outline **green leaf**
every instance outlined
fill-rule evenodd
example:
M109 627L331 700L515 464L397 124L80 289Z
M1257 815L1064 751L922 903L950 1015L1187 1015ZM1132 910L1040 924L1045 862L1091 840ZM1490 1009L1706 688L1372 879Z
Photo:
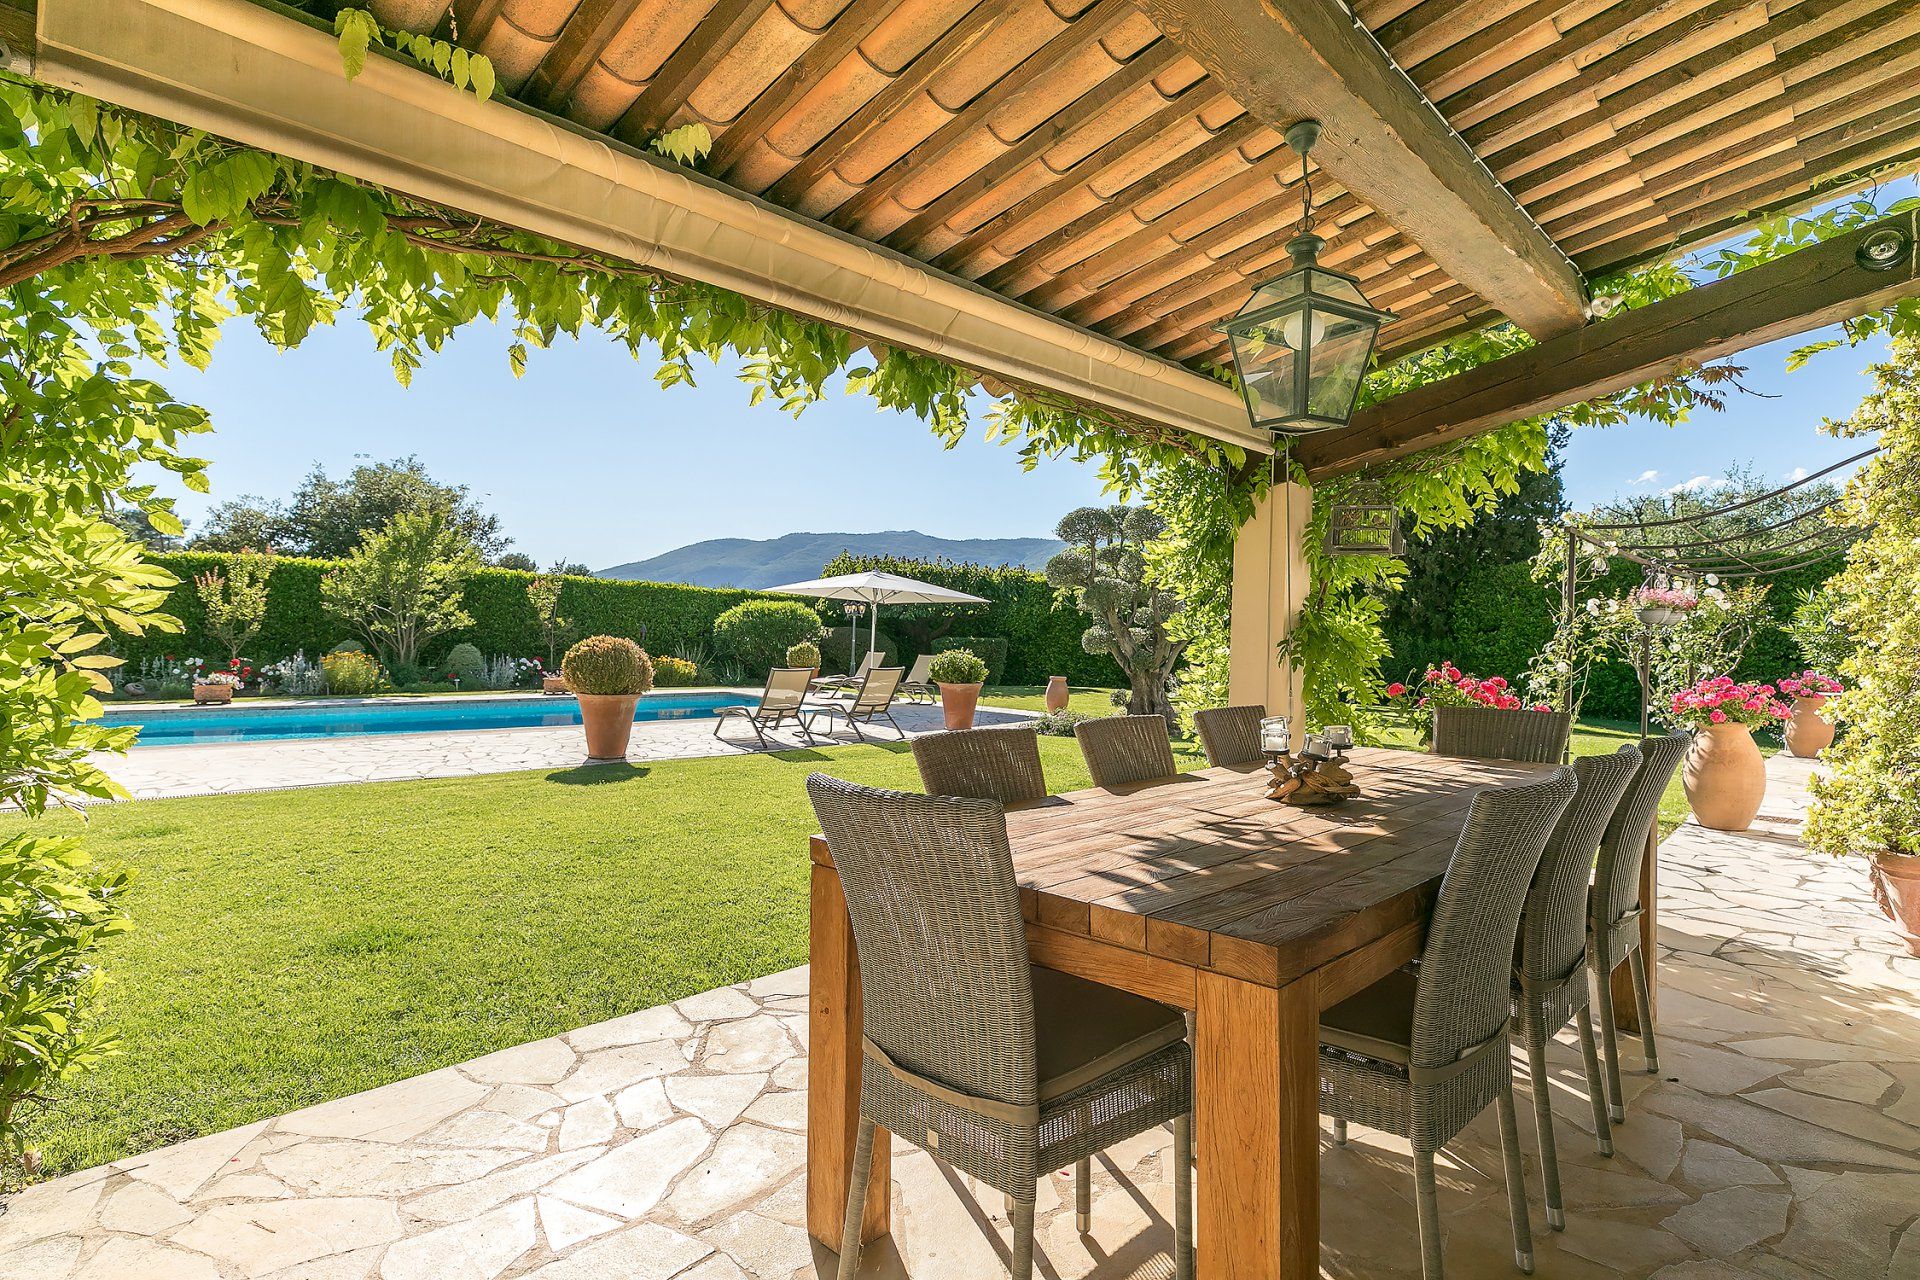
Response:
M476 54L471 57L469 67L470 76L474 93L478 99L485 101L491 98L496 86L496 74L489 58Z
M377 39L378 27L372 15L364 10L354 9L342 9L335 15L335 27L343 67L347 81L353 81L364 69L369 45Z

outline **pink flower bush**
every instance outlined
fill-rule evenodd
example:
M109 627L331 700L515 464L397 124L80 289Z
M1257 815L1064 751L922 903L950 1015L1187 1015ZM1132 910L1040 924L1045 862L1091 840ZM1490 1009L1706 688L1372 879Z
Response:
M1518 695L1512 692L1508 681L1500 676L1482 678L1463 672L1449 661L1425 672L1416 706L1423 708L1438 706L1485 706L1498 709L1546 712L1551 709L1544 704L1536 704L1529 708ZM1409 691L1407 686L1397 683L1388 686L1386 692L1389 698L1403 697Z
M1703 680L1673 695L1670 706L1671 713L1677 719L1693 725L1719 725L1731 722L1757 727L1776 723L1790 718L1791 710L1779 697L1775 685L1758 683L1738 683L1726 676L1715 676Z
M1783 678L1778 681L1778 688L1782 694L1794 698L1827 696L1843 692L1843 687L1839 681L1812 670L1808 670L1796 675Z
M1691 592L1675 588L1651 586L1643 586L1631 592L1630 605L1633 609L1660 608L1686 612L1694 610L1699 604L1699 598Z

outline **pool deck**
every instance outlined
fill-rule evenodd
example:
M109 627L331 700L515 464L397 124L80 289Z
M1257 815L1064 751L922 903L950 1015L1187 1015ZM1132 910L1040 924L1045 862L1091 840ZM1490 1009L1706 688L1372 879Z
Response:
M706 993L47 1182L0 1203L0 1280L826 1280L836 1260L803 1232L808 974L797 969ZM1683 825L1661 849L1661 1074L1644 1074L1637 1041L1622 1045L1630 1112L1611 1160L1595 1154L1578 1048L1563 1035L1548 1058L1568 1210L1564 1233L1543 1224L1532 1106L1523 1098L1519 1114L1540 1280L1911 1280L1920 1264L1920 969L1873 906L1860 867L1800 847L1808 762L1774 757L1767 806L1753 830L1735 836ZM1052 1175L1041 1188L1036 1274L1046 1280L1163 1280L1171 1273L1168 1135L1156 1129L1095 1159L1091 1233L1074 1231L1069 1180ZM1004 1274L1008 1230L1002 1198L895 1140L893 1238L865 1251L865 1280L991 1280ZM1408 1149L1404 1141L1356 1126L1349 1147L1323 1142L1322 1275L1337 1280L1416 1280L1420 1273ZM1490 1108L1441 1156L1440 1195L1448 1274L1466 1280L1513 1278L1494 1114Z
M490 729L136 747L124 756L99 754L94 761L136 799L225 794L365 782L451 777L578 766L584 761L584 741L578 724L553 727ZM715 737L715 719L705 717L635 722L628 758L635 762L712 757L801 748L808 745L792 727L767 735L772 746L762 747L746 724L736 720ZM895 704L895 717L910 736L942 728L938 705ZM1029 712L981 707L976 724L1011 724L1030 717ZM837 718L831 741L843 744L858 741ZM241 707L290 706L307 700L247 700ZM892 731L883 725L868 732L875 741L893 741ZM758 697L760 689L734 689L745 701ZM481 695L457 695L420 701L457 701ZM171 713L186 709L177 703L155 708ZM715 692L711 687L672 692ZM541 694L520 695L536 702Z

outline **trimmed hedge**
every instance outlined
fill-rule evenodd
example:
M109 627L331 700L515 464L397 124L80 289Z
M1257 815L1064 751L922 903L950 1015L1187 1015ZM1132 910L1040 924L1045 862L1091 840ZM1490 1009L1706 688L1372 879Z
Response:
M970 651L988 666L987 684L1001 684L1008 660L1009 646L1006 637L945 637L940 640L937 652L949 649L964 649Z
M676 646L696 642L711 645L713 622L727 609L748 599L792 600L757 592L573 576L563 578L560 612L573 622L576 636L607 634L634 639L651 653L671 653ZM245 654L255 665L276 661L303 649L311 660L355 636L322 609L319 580L336 562L283 556L277 557L269 581L267 614L261 630ZM462 601L475 623L436 639L422 657L427 670L439 665L456 644L471 643L484 654L546 657L545 644L525 586L534 573L486 567L468 581ZM182 552L150 555L149 559L182 580L170 592L166 611L182 621L186 632L142 637L114 635L114 650L135 666L145 657L210 655L224 651L204 630L204 615L191 575L224 565L230 557L220 553Z

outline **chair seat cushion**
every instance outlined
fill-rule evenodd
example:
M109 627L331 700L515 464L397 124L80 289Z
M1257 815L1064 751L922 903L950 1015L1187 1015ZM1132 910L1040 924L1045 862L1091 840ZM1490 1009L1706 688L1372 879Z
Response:
M1066 1097L1115 1070L1130 1065L1186 1037L1185 1017L1179 1010L1133 994L1036 965L1032 970L1040 1101L1044 1103Z
M1318 1037L1322 1043L1380 1061L1403 1065L1410 1064L1417 974L1399 969L1354 995L1322 1012Z

